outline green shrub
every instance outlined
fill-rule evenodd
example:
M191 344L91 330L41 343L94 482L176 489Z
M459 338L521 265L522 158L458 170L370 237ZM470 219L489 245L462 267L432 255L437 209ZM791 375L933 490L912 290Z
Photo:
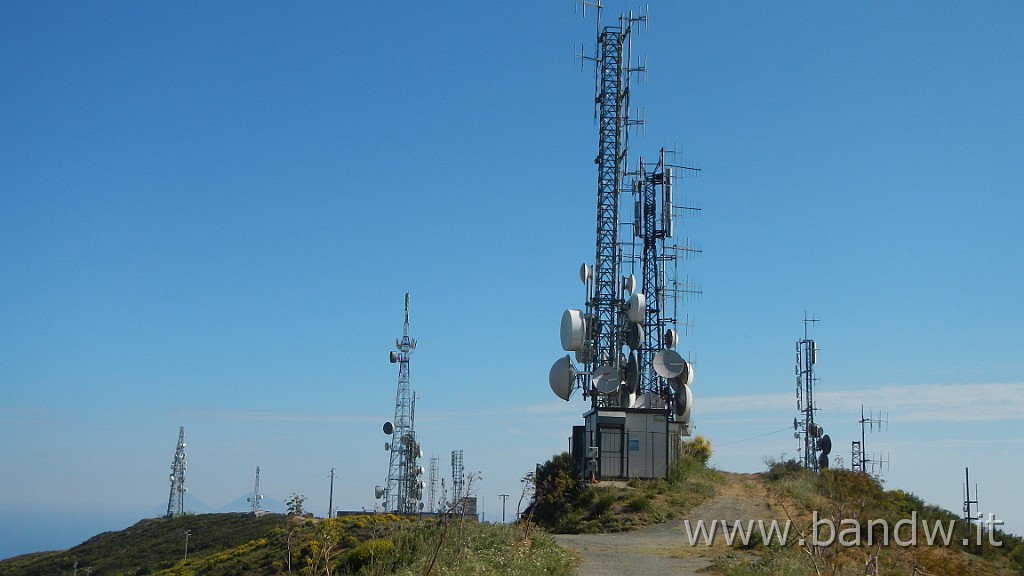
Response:
M346 557L345 561L350 572L357 572L364 567L372 563L379 564L389 567L394 565L395 545L391 539L373 539L367 541L351 550Z
M634 512L648 512L652 511L654 507L651 498L647 495L643 493L636 493L628 497L626 505L627 510Z
M680 442L679 455L685 455L690 457L702 465L706 465L712 455L712 449L711 442L703 437L698 435L692 440Z

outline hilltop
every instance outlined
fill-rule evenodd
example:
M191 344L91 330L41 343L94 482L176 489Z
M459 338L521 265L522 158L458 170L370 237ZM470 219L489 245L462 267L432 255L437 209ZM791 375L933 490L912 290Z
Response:
M878 480L868 475L838 469L816 474L793 462L771 462L766 473L738 474L709 469L687 456L666 480L631 480L627 482L603 482L582 488L564 482L568 457L563 453L542 466L538 474L538 495L532 511L540 524L557 533L556 541L576 552L581 561L579 574L718 574L724 576L834 574L864 575L869 574L899 574L927 576L980 574L1009 576L1024 574L1024 539L1000 532L979 535L953 513L928 504L904 490L884 490ZM916 520L916 545L911 545L910 519ZM778 531L770 532L774 521ZM818 531L811 529L817 519Z
M477 574L501 566L520 574L548 574L568 576L574 567L573 559L542 532L528 533L518 527L479 524L456 518L449 522L419 521L387 514L352 516L326 520L303 516L232 514L189 515L144 520L124 530L100 534L66 551L35 553L0 561L0 575L23 576L73 574L76 561L80 574L131 576L250 575L358 573L369 574L423 574L431 564L437 574ZM189 532L187 561L185 557L185 531Z
M24 555L0 562L0 575L72 574L76 560L80 569L106 575L277 575L291 572L309 574L339 573L382 574L623 574L717 574L723 576L833 574L863 575L876 565L880 573L933 576L976 574L1007 576L1024 574L1024 539L999 532L991 536L1004 545L992 547L986 534L982 540L953 513L928 504L903 490L886 490L871 476L838 469L815 474L790 461L771 463L767 471L753 475L717 471L685 456L667 479L609 482L580 486L567 473L568 456L563 453L538 469L535 500L527 512L528 522L505 526L472 523L456 519L447 523L400 518L393 515L364 515L325 520L304 516L233 514L206 514L144 520L127 529L100 534L69 550ZM869 524L873 520L894 526L903 518L950 526L949 544L927 545L919 528L917 547L897 545L893 531L888 545L866 545L868 536L881 540L881 526ZM815 515L836 525L830 542L815 547L800 542L811 537ZM790 523L787 538L763 534L750 521ZM186 530L189 534L188 561L184 559ZM829 530L818 530L821 541L829 540ZM853 531L844 521L859 523Z

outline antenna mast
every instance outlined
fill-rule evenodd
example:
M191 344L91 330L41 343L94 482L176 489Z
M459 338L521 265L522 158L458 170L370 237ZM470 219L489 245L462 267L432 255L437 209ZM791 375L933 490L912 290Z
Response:
M969 525L981 520L978 505L977 496L978 492L976 483L975 489L974 500L971 499L971 495L969 481L969 469L965 466L964 500L963 504L964 522Z
M560 331L562 350L576 354L562 356L549 371L549 383L554 394L567 402L577 388L590 403L583 426L574 426L571 444L572 471L577 478L665 477L677 455L682 438L690 435L692 369L688 361L674 350L679 340L677 331L678 295L700 293L676 278L679 253L700 252L687 246L670 245L677 210L672 199L673 179L691 168L669 164L665 148L660 150L657 163L646 164L640 159L638 171L628 172L629 128L645 126L640 112L630 118L631 76L646 73L646 61L632 58L631 39L649 21L645 11L620 15L613 25L601 24L601 0L576 0L584 9L596 7L596 43L591 57L579 52L580 61L594 62L594 118L598 129L595 263L582 265L579 276L585 287L585 307L564 311ZM632 193L635 211L632 223L620 221L620 194ZM652 436L643 441L634 425L641 421ZM619 227L631 225L632 231L619 240ZM639 266L639 279L631 273Z
M451 455L452 479L452 502L453 510L457 513L462 512L464 493L465 481L464 464L463 460L464 456L464 450L452 450Z
M804 338L796 343L796 386L797 408L801 415L802 423L794 419L795 438L802 439L802 447L797 448L802 454L803 467L817 472L828 467L829 463L828 456L831 450L831 438L827 435L823 435L823 428L815 422L814 413L819 410L814 399L814 387L818 379L814 373L818 349L814 340L808 338L808 328L820 320L814 316L808 317L805 312L804 325Z
M261 503L263 496L260 492L260 467L256 465L253 495L247 498L247 501L250 502L252 513L258 517L261 513Z
M399 372L394 419L394 423L389 422L384 425L385 433L393 436L393 441L385 446L390 452L390 460L387 484L384 494L386 510L399 514L410 515L417 513L417 504L422 498L423 482L418 479L421 471L416 462L423 455L420 446L416 439L414 428L415 397L411 390L409 374L410 357L417 345L417 341L409 336L410 293L405 294L405 316L402 339L396 341L396 350L390 353L390 362L399 364Z
M185 449L186 445L184 439L184 427L179 427L179 435L174 458L171 468L170 481L170 493L166 517L184 514L184 495L186 491L185 482L186 459Z
M436 512L438 500L437 497L437 490L439 467L439 458L436 456L432 456L429 461L429 486L427 506L427 512Z
M881 473L883 467L888 466L888 460L881 457L874 459L867 457L866 452L866 429L873 431L876 427L881 431L883 423L887 426L888 420L882 416L881 411L876 418L871 410L865 418L864 407L862 404L861 409L861 419L858 421L861 427L862 436L860 441L852 441L851 469L865 474L869 473L868 466L870 465L872 474Z
M594 389L595 369L600 368L604 377L622 372L621 348L624 342L624 301L620 288L621 254L618 237L619 215L619 195L624 191L623 184L628 154L629 100L630 74L644 71L643 67L629 68L631 55L630 38L634 23L646 22L646 16L620 16L617 25L600 27L601 2L582 2L582 5L597 8L597 39L594 57L579 56L595 63L595 116L599 129L599 147L595 162L598 166L597 207L597 233L594 265L580 272L587 286L586 317L586 333L578 347L578 359L586 368L577 374L577 384L583 389L584 397L590 395L593 408L626 404L617 394L598 394ZM638 310L642 322L643 310Z
M682 417L686 408L686 388L692 375L688 366L682 376L669 378L659 375L654 366L656 356L665 349L677 348L680 334L673 328L677 325L678 294L700 294L699 290L677 282L678 252L699 254L700 250L686 246L670 246L666 243L674 235L675 211L673 192L675 171L699 171L698 168L670 165L666 160L666 150L661 147L657 162L649 166L640 159L632 188L635 196L633 233L642 245L639 259L642 277L639 293L646 295L646 308L642 329L644 336L637 358L639 383L637 393L648 394L668 400L668 406L677 406L677 410L669 412L669 418ZM631 325L627 322L626 339L628 345ZM667 274L670 264L674 268L671 277ZM672 297L670 311L668 295L671 291ZM700 208L685 208L696 212ZM634 282L628 279L627 288Z

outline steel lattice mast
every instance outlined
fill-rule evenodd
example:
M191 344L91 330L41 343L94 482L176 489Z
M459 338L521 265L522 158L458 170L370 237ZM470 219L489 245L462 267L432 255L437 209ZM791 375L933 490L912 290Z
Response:
M406 292L405 301L405 316L402 339L395 342L397 350L391 353L391 362L399 364L399 372L394 419L393 441L390 448L390 462L386 493L386 509L401 514L416 514L417 504L423 494L419 485L417 460L420 456L420 448L415 436L414 425L415 399L411 391L410 378L410 357L418 342L409 336L409 319L410 295Z
M666 348L676 348L679 344L679 335L673 327L678 325L679 295L701 293L687 284L678 284L676 270L669 275L669 266L678 267L679 253L700 253L700 250L687 245L669 244L675 228L676 208L697 212L699 208L674 205L673 197L675 170L699 172L698 168L668 164L666 158L667 152L663 147L659 152L658 160L652 165L646 165L641 158L633 185L635 203L634 234L640 241L641 292L647 296L644 326L644 339L638 354L639 376L639 392L661 395L668 405L673 391L664 378L658 375L653 368L653 359L658 352Z
M814 397L814 385L817 379L814 373L814 366L816 362L816 343L808 337L808 325L818 322L816 318L804 318L804 338L796 343L796 362L797 406L803 420L802 427L798 429L803 441L802 462L805 468L815 471L819 471L818 439L822 434L820 426L815 423L814 414L818 409Z
M179 435L174 458L171 468L170 481L170 492L166 517L170 517L176 515L180 515L184 513L184 495L186 491L185 484L186 457L185 450L186 445L184 439L184 427L179 427Z
M599 133L597 214L597 237L592 290L587 303L588 315L591 320L589 332L589 351L586 355L584 378L592 374L595 367L606 365L621 370L622 326L622 300L619 290L619 276L621 265L618 235L619 203L628 152L629 98L629 80L630 36L633 22L641 19L620 17L617 26L606 26L598 33L595 60L597 90L595 99ZM618 396L591 394L592 407L619 402ZM588 383L583 382L585 394L591 392Z
M665 254L665 238L672 233L668 230L671 220L667 220L662 212L668 210L671 219L671 203L658 210L658 190L664 190L663 197L667 199L671 197L671 170L664 165L664 150L651 174L647 174L641 159L640 164L640 177L635 184L639 197L638 213L639 235L642 240L641 265L641 292L648 296L644 327L644 339L638 355L639 377L639 392L662 395L668 391L664 379L657 375L652 366L654 356L663 349L663 331L666 326L665 274L662 265Z

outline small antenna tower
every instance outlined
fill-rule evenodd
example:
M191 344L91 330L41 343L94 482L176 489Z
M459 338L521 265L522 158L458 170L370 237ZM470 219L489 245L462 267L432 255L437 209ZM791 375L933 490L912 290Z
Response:
M456 508L456 512L462 508L462 500L464 496L465 478L463 458L464 450L452 450L451 455L452 479L452 502Z
M868 458L866 450L866 430L873 432L877 429L881 432L883 425L888 428L888 420L881 412L876 416L870 409L866 417L862 404L860 423L862 435L860 441L852 441L851 470L867 474L877 475L888 467L889 460L880 455L875 458Z
M438 479L439 467L439 458L436 456L432 456L429 461L429 485L427 507L427 512L436 512L438 500L437 497Z
M637 288L631 277L626 283L626 288L646 296L646 308L642 325L643 338L637 349L638 384L637 394L648 394L666 399L666 408L676 406L676 410L669 410L669 419L681 418L688 420L689 413L686 398L690 369L684 377L666 377L659 374L655 366L658 356L663 350L678 347L680 338L677 331L680 297L699 295L701 291L687 281L680 283L678 279L679 255L700 254L700 249L683 244L668 245L674 234L677 206L673 199L674 180L678 174L699 169L671 164L665 156L670 153L661 147L657 161L652 165L645 164L642 158L638 161L638 169L633 175L634 209L633 236L642 245L639 257L634 254L630 258L635 267L638 261L641 272L641 284ZM630 330L638 330L627 320L625 341L632 349ZM699 212L697 207L682 207L683 210Z
M335 468L332 467L330 471L330 486L329 499L328 518L334 518L333 495L333 491L335 475Z
M823 432L823 428L815 422L815 412L819 410L814 399L814 388L818 379L814 374L818 350L815 341L809 338L808 328L820 321L814 316L804 314L804 338L796 342L796 388L797 408L800 415L800 419L794 419L795 438L802 441L802 445L798 447L804 467L817 472L829 466L828 456L831 450L831 438Z
M981 520L980 515L977 498L978 492L977 483L975 486L974 499L971 498L969 479L969 469L965 466L965 482L963 486L963 493L964 497L963 506L964 520L968 525Z
M250 504L252 513L258 517L261 513L261 503L263 496L260 492L260 467L256 465L254 487L252 496L248 497L247 500Z
M385 444L385 448L391 452L387 485L383 492L386 510L405 515L412 515L418 512L417 505L422 498L423 482L419 478L423 471L417 464L417 460L422 457L422 449L417 441L414 428L415 406L415 397L412 393L409 376L410 356L416 350L417 340L409 338L409 325L410 293L405 294L405 316L402 339L396 339L396 350L390 353L390 362L399 364L399 372L394 421L384 423L384 433L392 436L392 442Z
M178 440L174 458L171 468L170 481L170 492L166 517L184 514L184 496L186 491L185 482L186 459L185 449L186 445L184 439L184 427L180 427Z

